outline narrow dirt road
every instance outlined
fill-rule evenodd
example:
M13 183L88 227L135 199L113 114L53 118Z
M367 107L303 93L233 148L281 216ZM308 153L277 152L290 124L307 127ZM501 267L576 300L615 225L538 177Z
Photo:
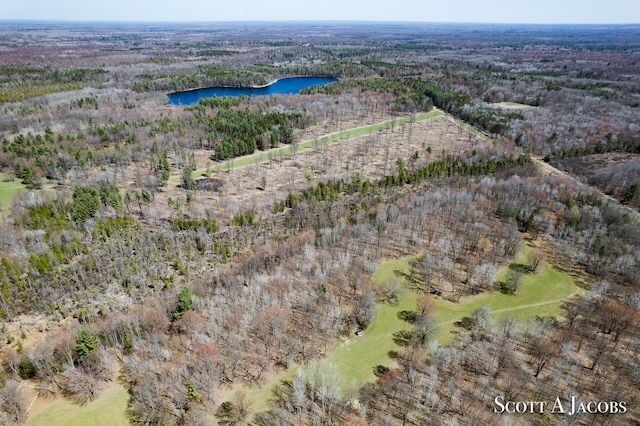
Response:
M632 214L636 219L640 219L640 213L632 208L622 204L616 199L604 193L597 188L586 184L570 174L551 165L538 157L532 156L533 161L543 170L543 175L562 176L573 181L581 186L588 186L599 193L603 197L615 205Z
M539 302L521 305L505 308L494 310L491 311L491 314L502 313L516 311L530 308L535 307L562 303L575 296L578 293L574 293L562 299L547 300ZM459 318L454 319L438 323L439 326L452 324L461 319Z

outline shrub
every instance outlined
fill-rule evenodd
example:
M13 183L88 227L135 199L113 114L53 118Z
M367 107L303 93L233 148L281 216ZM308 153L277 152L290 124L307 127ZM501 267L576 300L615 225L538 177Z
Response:
M32 378L36 375L37 371L36 367L31 360L27 356L23 356L20 361L18 365L18 373L21 378L26 380Z
M377 365L372 369L374 370L373 372L376 377L379 377L390 371L391 370L387 367L383 365Z
M198 399L198 395L196 387L193 381L192 380L188 380L187 383L188 393L188 397L191 399L196 400Z

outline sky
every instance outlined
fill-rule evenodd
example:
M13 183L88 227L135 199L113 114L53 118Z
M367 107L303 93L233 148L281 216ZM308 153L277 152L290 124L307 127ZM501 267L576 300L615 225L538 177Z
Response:
M556 23L595 24L613 24L640 23L640 0L317 0L313 1L297 0L98 0L0 0L0 20L13 19L81 21L174 21L178 22L195 21L319 21L328 20L353 21L473 22L494 23L527 23L552 24Z

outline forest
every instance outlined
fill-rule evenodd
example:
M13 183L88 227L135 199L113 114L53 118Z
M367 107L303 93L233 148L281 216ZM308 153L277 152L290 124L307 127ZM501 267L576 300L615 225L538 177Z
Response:
M74 416L89 425L115 413L125 425L636 425L640 417L640 26L583 26L291 23L131 24L0 22L0 424L65 425L64 416ZM249 87L292 76L327 76L339 81L296 94L204 99L190 107L168 105L169 92L216 86ZM108 407L102 413L88 410L98 402Z

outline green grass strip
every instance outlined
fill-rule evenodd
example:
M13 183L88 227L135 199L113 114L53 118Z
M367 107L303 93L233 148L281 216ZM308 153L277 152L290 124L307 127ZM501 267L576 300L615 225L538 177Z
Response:
M296 153L318 147L373 134L377 132L391 129L409 123L412 119L416 122L433 118L444 115L442 111L434 109L430 112L417 114L413 116L408 116L400 117L380 123L349 129L324 136L315 139L303 141L297 144L297 146L287 145L267 151L260 151L253 154L228 160L222 163L218 163L206 169L201 169L193 172L192 176L194 179L199 177L206 176L207 171L212 172L221 172L269 161L270 156L274 159L287 155L291 155L294 148ZM182 178L174 176L170 179L175 182L179 181Z

